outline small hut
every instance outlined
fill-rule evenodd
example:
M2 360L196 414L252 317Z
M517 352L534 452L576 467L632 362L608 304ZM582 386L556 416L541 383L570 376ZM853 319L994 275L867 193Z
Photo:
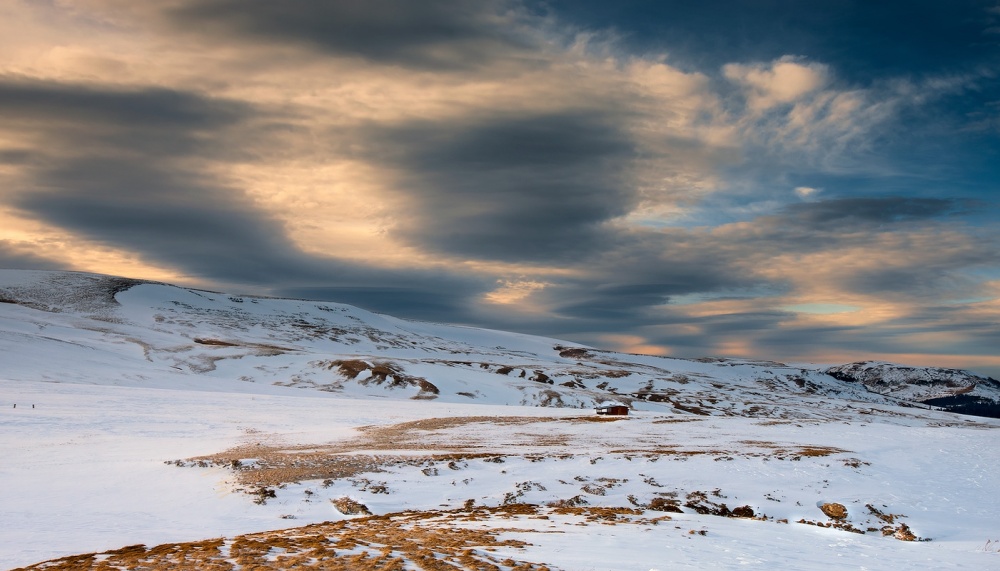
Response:
M617 404L613 405L607 405L596 408L596 413L599 415L628 415L629 410L628 406Z

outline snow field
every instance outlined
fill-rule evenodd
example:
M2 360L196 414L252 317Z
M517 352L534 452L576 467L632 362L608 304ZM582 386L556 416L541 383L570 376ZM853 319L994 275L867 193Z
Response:
M646 512L646 517L671 516L657 525L583 523L574 515L550 515L550 519L480 524L538 530L510 534L533 545L514 558L545 563L561 569L766 568L802 569L895 568L987 569L1000 564L1000 555L982 550L987 540L1000 538L996 475L1000 462L993 446L996 425L989 422L929 427L924 420L776 423L744 418L711 418L655 424L675 417L645 412L616 422L571 422L580 411L406 401L381 401L0 381L0 448L5 452L0 471L4 524L0 530L0 569L65 555L105 550L132 544L188 541L341 519L328 500L348 494L379 514L405 510L456 509L472 498L476 505L496 506L511 501L541 504L581 496L589 506L633 507L629 497L643 505L663 493L676 493L682 505L690 492L704 492L709 500L733 508L744 505L788 524L685 513ZM288 484L262 506L251 496L234 492L236 474L222 467L182 468L164 463L259 441L278 446L323 444L357 438L362 425L391 425L427 418L493 416L537 417L541 424L469 424L471 435L461 425L412 435L432 447L412 453L432 456L437 445L464 441L503 458L502 464L477 458L386 467L386 471L337 480L326 486L319 480ZM847 506L853 522L864 520L868 502L888 513L901 514L917 535L934 539L930 542L907 543L873 534L862 535L794 523L799 519L826 521L817 505L835 501ZM565 446L524 447L524 435L541 428L564 438ZM804 447L832 447L846 451L795 460L787 452ZM644 454L667 445L697 454ZM772 442L786 459L767 456ZM844 464L853 458L867 463L854 468ZM612 452L629 443L636 452Z

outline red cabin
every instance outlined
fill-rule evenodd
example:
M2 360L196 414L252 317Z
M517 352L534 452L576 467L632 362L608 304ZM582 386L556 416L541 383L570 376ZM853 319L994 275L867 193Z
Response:
M596 408L596 413L599 415L628 415L629 409L626 405L608 405Z

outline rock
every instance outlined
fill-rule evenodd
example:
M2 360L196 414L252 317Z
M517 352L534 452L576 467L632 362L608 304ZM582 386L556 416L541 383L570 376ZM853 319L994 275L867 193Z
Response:
M899 540L904 541L915 541L917 538L906 524L901 523L894 533L894 537Z
M825 503L820 506L821 511L830 518L837 520L841 520L846 518L848 514L845 506L838 503Z
M683 513L679 506L678 500L657 497L652 499L648 506L648 509L658 511L674 513Z
M331 502L337 511L344 515L362 515L369 516L373 514L368 507L346 496L341 497L336 499L332 499Z

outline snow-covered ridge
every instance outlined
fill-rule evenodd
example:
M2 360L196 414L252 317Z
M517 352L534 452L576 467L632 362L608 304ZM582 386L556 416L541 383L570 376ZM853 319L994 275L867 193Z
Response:
M912 367L877 361L865 361L826 368L826 373L842 381L860 383L872 392L911 401L927 403L959 412L975 413L987 416L1000 416L1000 382L991 378L979 376L963 370L931 367Z
M850 402L891 405L970 393L984 399L1000 400L996 382L959 371L866 363L824 369L762 361L722 359L687 360L603 351L548 338L490 330L403 320L336 303L229 295L145 281L83 273L0 270L0 338L6 378L45 379L65 382L279 394L294 388L344 396L432 400L444 402L587 408L607 403L622 403L639 410L667 410L694 414L764 417L833 417Z

